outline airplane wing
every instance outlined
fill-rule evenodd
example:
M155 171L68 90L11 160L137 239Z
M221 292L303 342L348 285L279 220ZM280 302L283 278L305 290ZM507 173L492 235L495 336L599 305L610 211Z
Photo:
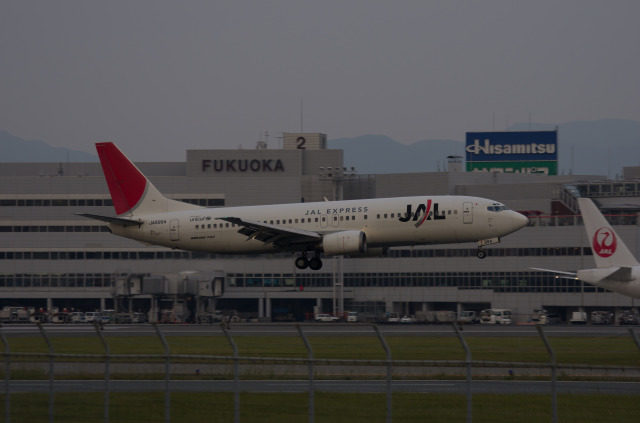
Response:
M226 221L242 227L237 231L249 238L247 239L256 239L266 244L270 243L283 250L306 244L316 244L322 240L322 236L316 232L276 225L234 217L223 217L216 219Z
M115 224L123 226L139 226L144 222L135 220L115 217L104 216L92 214L82 213L75 213L76 215L85 217L106 222Z
M548 272L550 273L554 273L557 275L563 275L561 276L556 276L559 277L569 279L577 279L577 273L573 272L561 271L548 269L538 268L529 268L533 270Z
M561 271L538 268L530 268L533 270L555 273L558 277L570 279L581 279L590 283L597 283L605 279L621 282L629 282L635 280L632 274L633 268L631 267L612 267L606 268L587 269L579 270L579 273Z

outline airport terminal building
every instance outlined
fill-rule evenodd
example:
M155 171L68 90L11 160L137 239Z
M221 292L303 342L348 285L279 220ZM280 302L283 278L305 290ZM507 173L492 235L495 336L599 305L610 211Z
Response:
M296 269L293 254L234 256L181 251L143 244L110 234L103 223L81 217L75 213L115 215L100 163L0 163L0 306L92 310L110 308L148 311L181 305L188 321L214 308L243 317L270 320L302 320L316 313L358 312L362 320L382 318L391 314L410 315L494 308L512 309L515 322L527 322L534 309L545 308L567 322L573 312L638 310L633 299L571 279L561 279L532 267L567 271L595 267L575 198L590 196L609 218L622 239L637 257L640 240L637 215L640 210L640 182L638 168L624 168L624 179L612 181L600 175L559 175L547 172L464 171L462 158L451 157L447 171L437 172L360 175L344 163L342 150L327 149L325 134L286 133L281 149L187 150L185 162L136 163L140 169L166 197L209 207L252 205L423 195L470 195L493 199L529 216L531 224L487 249L487 258L477 259L475 243L392 248L385 257L349 258L327 257L321 271ZM196 274L215 281L211 288L187 287L189 276Z

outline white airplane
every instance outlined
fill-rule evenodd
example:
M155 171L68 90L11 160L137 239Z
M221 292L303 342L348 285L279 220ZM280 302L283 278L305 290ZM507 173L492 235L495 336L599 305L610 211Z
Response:
M577 273L557 271L546 269L532 268L538 270L557 273L571 277L605 289L632 297L640 299L640 264L601 213L591 199L579 197L578 201L588 238L590 240L594 258L597 268L578 270Z
M154 186L113 143L96 143L97 150L117 216L113 217L82 213L81 216L108 222L110 231L114 234L147 243L177 249L227 254L252 254L286 252L300 252L295 261L296 268L317 270L322 267L321 255L376 256L382 255L387 247L472 242L478 242L478 258L485 258L484 246L500 242L500 238L527 225L529 219L498 202L481 198L465 196L434 196L369 199L308 203L216 208L206 208L166 198Z

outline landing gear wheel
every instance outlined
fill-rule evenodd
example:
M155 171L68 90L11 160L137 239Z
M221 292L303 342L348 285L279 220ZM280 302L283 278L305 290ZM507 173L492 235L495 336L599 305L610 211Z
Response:
M299 269L305 269L310 266L310 262L309 261L306 257L302 256L300 257L298 257L295 261L295 266Z
M314 257L309 260L309 268L313 270L318 270L322 267L322 263L323 264L321 259L317 257Z
M485 251L482 249L478 249L477 253L477 257L480 259L484 259L486 256L486 251Z

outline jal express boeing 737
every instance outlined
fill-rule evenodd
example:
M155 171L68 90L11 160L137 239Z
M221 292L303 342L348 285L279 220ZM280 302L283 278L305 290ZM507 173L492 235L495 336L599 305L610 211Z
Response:
M113 217L82 213L81 216L108 222L110 231L114 234L143 242L177 249L227 254L264 254L284 252L298 253L295 263L297 268L319 270L322 266L321 255L346 255L352 257L379 256L389 247L398 246L478 242L478 258L485 258L484 246L500 242L500 238L525 226L529 219L498 202L482 198L466 196L427 196L354 200L308 203L218 208L206 208L166 198L113 143L97 143L96 147L117 216Z

